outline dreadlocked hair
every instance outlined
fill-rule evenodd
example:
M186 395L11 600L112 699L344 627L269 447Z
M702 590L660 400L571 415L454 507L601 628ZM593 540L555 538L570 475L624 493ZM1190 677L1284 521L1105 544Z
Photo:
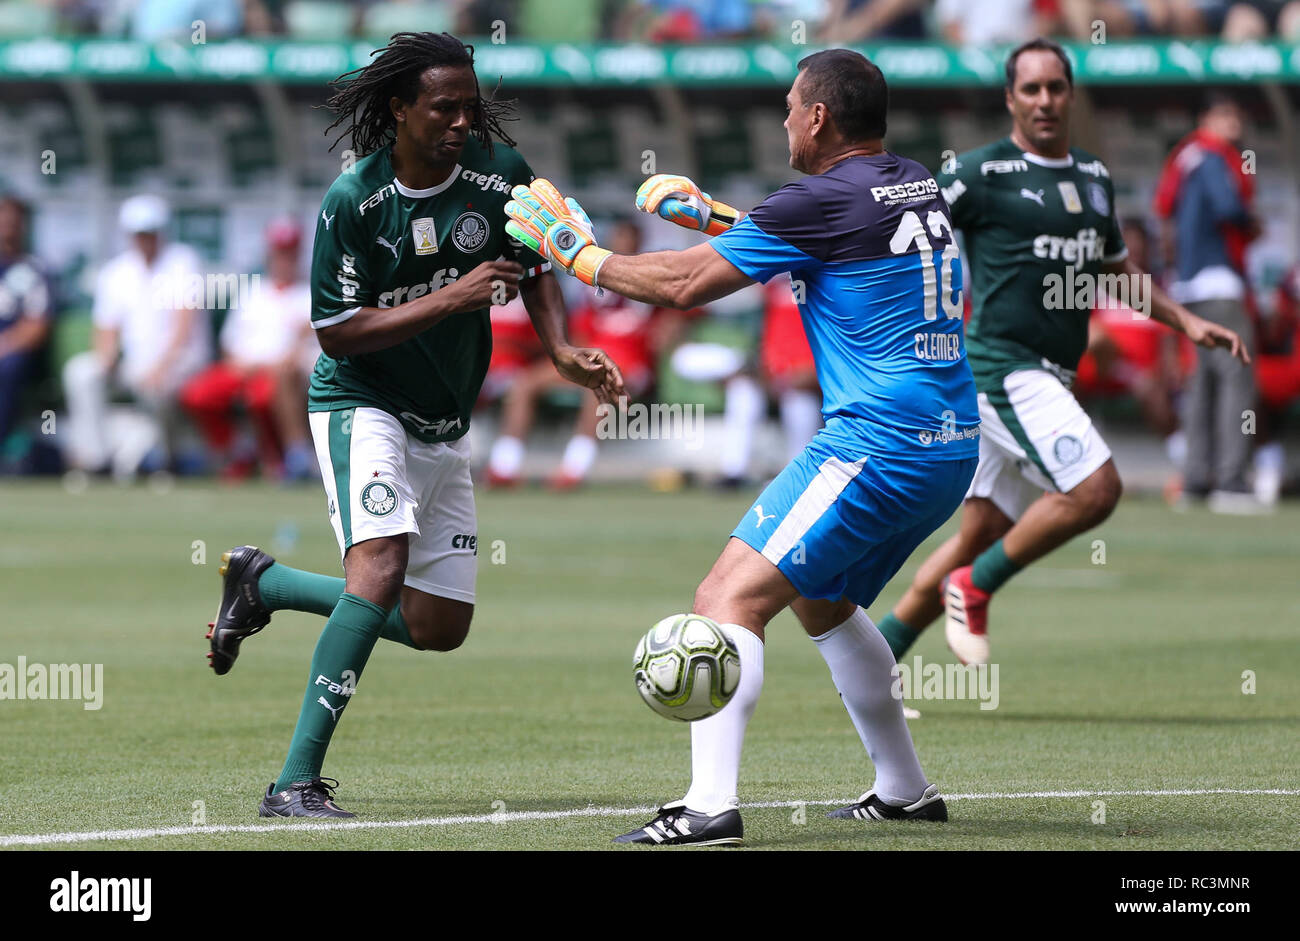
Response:
M332 131L347 121L351 121L329 147L331 151L345 138L350 136L356 156L364 156L385 147L395 138L395 122L388 102L394 97L408 103L415 100L420 90L421 77L428 68L446 66L474 68L473 48L448 33L402 32L393 35L385 49L372 51L373 61L330 82L333 92L325 106L338 115L325 133ZM475 89L479 102L471 127L471 133L493 157L493 136L512 148L516 143L503 129L502 122L516 120L516 100L496 100L500 80L490 99L483 97L475 74Z

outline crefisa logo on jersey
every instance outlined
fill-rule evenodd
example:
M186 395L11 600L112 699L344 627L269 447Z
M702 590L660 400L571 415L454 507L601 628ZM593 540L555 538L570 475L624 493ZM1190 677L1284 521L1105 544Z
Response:
M486 218L477 212L467 211L459 216L455 221L452 235L455 245L461 250L468 253L478 250L487 240L489 233L489 227Z

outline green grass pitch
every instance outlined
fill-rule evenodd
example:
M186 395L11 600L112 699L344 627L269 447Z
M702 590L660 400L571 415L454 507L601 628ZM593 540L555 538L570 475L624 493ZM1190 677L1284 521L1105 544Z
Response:
M184 485L165 493L100 485L75 496L54 485L5 482L0 490L6 534L0 552L4 605L0 663L103 663L103 709L68 701L0 701L0 846L26 848L25 836L137 829L130 838L38 844L62 848L295 849L607 848L611 836L645 821L645 808L683 793L689 773L688 729L657 717L638 700L631 678L631 654L638 636L660 617L690 608L692 593L751 497L697 492L663 496L635 488L600 488L569 496L480 493L479 604L469 641L452 654L419 653L380 641L331 748L324 773L344 782L338 799L366 825L332 829L257 820L256 803L283 761L322 618L279 612L266 632L248 641L233 673L218 679L206 668L205 624L215 611L221 550L244 541L259 544L294 566L340 572L320 490ZM926 772L950 797L948 825L862 824L824 819L825 801L857 797L873 773L820 658L788 613L770 626L764 693L748 735L740 784L748 845L757 849L1297 849L1300 811L1300 606L1295 589L1300 508L1261 520L1173 514L1158 504L1126 499L1112 520L1011 581L991 608L1000 705L982 712L974 701L918 701L924 717L911 726ZM921 557L918 553L870 611L878 618L898 596ZM938 626L914 650L927 660L950 661ZM1243 671L1253 671L1255 693L1243 693ZM1176 793L1219 789L1292 793Z

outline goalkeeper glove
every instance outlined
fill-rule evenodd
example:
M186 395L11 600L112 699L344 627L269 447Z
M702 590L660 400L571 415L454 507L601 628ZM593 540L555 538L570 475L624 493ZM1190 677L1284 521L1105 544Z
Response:
M683 227L703 232L712 237L730 228L738 221L739 211L724 203L714 200L687 177L667 174L657 174L644 181L637 191L636 205L639 210L657 215L666 220Z
M510 219L506 224L506 233L585 283L594 286L600 266L612 252L596 246L591 220L574 198L564 198L548 180L538 178L528 186L516 185L511 192L512 198L503 209Z

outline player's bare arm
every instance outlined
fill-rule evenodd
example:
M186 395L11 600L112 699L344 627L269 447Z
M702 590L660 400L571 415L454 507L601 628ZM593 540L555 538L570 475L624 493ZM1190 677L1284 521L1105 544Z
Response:
M1244 341L1232 330L1199 317L1183 306L1174 301L1163 289L1153 283L1151 290L1151 316L1156 320L1184 334L1195 343L1206 348L1220 347L1229 350L1233 357L1248 365L1251 359ZM1124 260L1102 266L1108 274L1120 274L1130 278L1147 276L1129 257Z
M520 286L520 292L536 333L559 374L568 381L592 389L599 402L612 403L626 393L621 371L609 356L599 349L575 347L569 342L566 329L566 315L561 291L555 275L549 271L527 280Z
M414 300L389 308L366 307L345 321L316 331L322 350L333 358L369 353L388 348L416 336L446 317L456 314L479 310L514 298L519 292L523 269L517 262L498 260L482 263L454 282Z
M703 305L754 283L706 242L682 251L662 251L631 256L611 255L600 268L599 284L626 297L665 307L687 310Z

